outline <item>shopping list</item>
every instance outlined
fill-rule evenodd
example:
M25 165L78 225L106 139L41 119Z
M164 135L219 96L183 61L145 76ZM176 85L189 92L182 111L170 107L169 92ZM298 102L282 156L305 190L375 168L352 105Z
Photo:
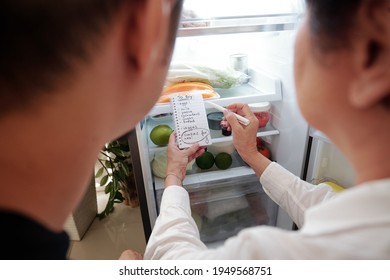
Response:
M207 119L206 111L202 95L185 95L183 96L176 96L171 98L172 107L175 126L176 138L179 148L186 148L190 147L197 142L201 146L211 145L212 143L210 132Z

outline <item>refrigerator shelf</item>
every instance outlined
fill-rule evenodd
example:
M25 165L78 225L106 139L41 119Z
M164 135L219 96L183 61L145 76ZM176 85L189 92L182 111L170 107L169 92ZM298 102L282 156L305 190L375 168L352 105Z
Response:
M255 103L268 101L269 102L282 100L282 85L280 79L255 69L249 69L250 82L240 86L229 88L230 89L214 88L221 97L211 100L215 103L222 106L226 106L233 103ZM172 109L170 104L156 104L148 114L148 116L152 117L156 115L171 113ZM205 104L207 109L213 108L210 105Z
M213 144L220 143L229 142L233 141L233 137L231 136L223 136L221 130L210 130ZM257 136L260 137L279 135L279 130L275 129L269 122L266 127L258 129ZM157 146L151 142L149 136L148 137L148 144L149 152L153 155L154 152L162 151L166 150L166 146ZM149 135L152 128L152 127L160 123L151 120L147 122L147 135ZM164 124L168 124L169 125L173 128L174 127L173 122L172 120L168 121L165 121Z
M277 32L281 31L294 30L301 17L299 12L294 13L288 13L257 15L250 15L230 16L206 18L202 18L182 19L179 29L177 33L177 37L187 37L196 36L215 35L232 34L241 33L264 32Z
M240 167L230 168L226 170L202 171L204 172L193 174L188 174L184 180L183 184L184 186L189 185L199 184L226 179L241 177L249 175L256 175L252 168L245 166ZM164 179L154 176L155 190L159 190L164 189Z
M213 144L218 143L233 141L233 137L231 136L223 136L221 130L210 130L211 132L212 140ZM260 137L271 136L280 134L279 133L279 131L273 127L269 122L266 127L258 129L257 136Z
M252 24L237 26L216 26L196 28L180 28L178 31L178 37L190 37L195 36L216 35L233 34L240 33L263 32L273 32L293 30L297 27L295 22L291 22L289 23L272 23L256 24Z
M211 130L212 142L213 144L218 143L230 142L234 140L232 136L222 136L221 131L215 131ZM257 132L257 136L260 137L270 136L279 135L279 131L271 126L272 125L268 124L267 127L263 128ZM167 146L157 146L152 143L149 143L149 151L152 153L166 150Z

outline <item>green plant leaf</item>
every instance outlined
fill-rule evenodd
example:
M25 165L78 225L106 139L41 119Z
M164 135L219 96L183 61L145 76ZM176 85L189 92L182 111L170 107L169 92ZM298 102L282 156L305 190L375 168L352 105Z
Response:
M115 195L118 190L118 184L116 183L112 185L114 186L111 188L109 194L110 192L109 200L111 200L115 198Z
M105 163L105 166L108 168L112 168L110 169L114 168L114 167L113 163L109 160L108 159Z
M127 141L123 141L118 143L118 147L122 150L128 152L129 150L129 146Z
M113 147L109 150L111 150L111 152L118 156L124 156L124 152L119 148L117 147Z
M123 169L122 168L118 170L118 174L120 175L121 181L124 181L122 182L126 181L127 176L126 175Z
M108 213L111 213L113 211L114 205L114 201L112 200L110 201L108 201L107 206Z
M128 177L130 173L129 170L128 165L127 164L123 164L122 167L123 170L126 176L127 177Z
M98 170L95 175L96 179L97 178L101 177L104 171L104 168L102 167L99 169Z
M125 162L128 158L125 156L116 156L116 158L114 160L115 163L120 163Z
M108 184L107 185L105 188L105 194L108 194L111 190L113 187L113 183L111 182Z
M104 186L107 182L109 178L109 177L110 176L106 175L101 179L100 184L100 186Z
M117 199L121 201L121 203L124 199L124 198L121 192L117 191L119 192L116 192L115 197L115 199Z

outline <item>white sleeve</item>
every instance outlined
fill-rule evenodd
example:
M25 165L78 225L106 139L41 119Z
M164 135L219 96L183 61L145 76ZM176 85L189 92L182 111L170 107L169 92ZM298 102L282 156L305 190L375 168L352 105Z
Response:
M198 229L192 217L188 192L183 187L177 186L170 186L164 190L160 208L160 212L147 245L144 257L146 259L177 259L181 258L188 253L198 252L203 250L207 250L207 248L200 240Z
M299 227L303 226L305 210L317 204L334 196L335 194L329 185L325 184L314 185L304 181L276 163L271 163L263 173L260 178L260 182L262 185L264 190L270 198L274 200L277 204L285 210L297 225Z

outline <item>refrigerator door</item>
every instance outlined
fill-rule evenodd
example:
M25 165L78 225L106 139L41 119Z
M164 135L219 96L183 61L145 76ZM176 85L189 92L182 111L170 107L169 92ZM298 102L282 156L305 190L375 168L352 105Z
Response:
M309 148L307 170L306 181L316 184L324 182L329 182L334 183L344 188L352 187L355 183L356 174L350 163L334 144L323 134L321 132L314 129L310 129L310 134L311 144Z

